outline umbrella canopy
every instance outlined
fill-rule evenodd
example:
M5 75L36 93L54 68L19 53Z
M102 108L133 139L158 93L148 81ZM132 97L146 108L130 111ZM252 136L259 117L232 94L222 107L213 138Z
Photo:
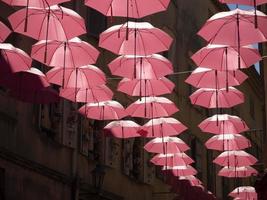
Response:
M258 27L259 28L255 29L255 23L254 25L255 14L254 10L248 11L237 9L229 11L221 12L216 14L209 19L207 21L198 33L202 37L207 41L212 44L226 44L232 46L239 47L265 41L267 40L267 31L265 28L267 25L267 16L263 13L259 11L255 11L258 19Z
M257 159L253 156L252 155L245 152L246 151L242 151L238 150L240 151L226 151L220 154L213 162L219 165L224 166L240 167L243 166L254 165L257 161Z
M220 89L202 88L199 89L193 93L190 97L191 103L197 105L208 108L230 108L244 102L244 94L240 91L233 87L229 87L228 89L224 88Z
M239 150L251 147L251 144L249 140L245 137L239 134L223 134L219 135L216 135L210 138L205 144L205 146L209 149L217 150L221 151L225 151L225 150L229 151L234 150Z
M0 52L1 56L0 59L0 63L4 62L8 64L8 71L15 72L17 72L27 70L31 68L32 60L27 53L20 49L15 47L11 44L7 43L0 43Z
M256 4L256 6L261 5L267 3L267 0L218 0L222 3L233 4L239 4L251 6L255 6Z
M71 0L1 0L7 4L11 5L12 6L25 6L29 7L44 8L61 3L66 2Z
M251 46L242 46L239 48L234 46L222 45L214 45L210 44L205 47L204 47L197 52L191 57L194 62L195 62L197 66L200 66L212 69L223 70L236 70L242 68L247 68L260 61L261 60L261 56L258 50L254 48ZM239 63L239 59L240 59L240 63ZM239 66L238 63L240 64Z
M117 57L117 58L110 63L108 65L110 70L113 75L124 77L131 79L158 79L170 74L173 73L173 67L171 62L167 59L159 54L153 54L151 55L146 56L130 55L125 55Z
M38 42L32 46L31 57L36 60L46 65L54 67L61 67L72 68L79 67L90 64L96 63L97 59L99 55L99 51L94 47L90 44L76 37L67 41L61 41L51 40L47 41L43 40ZM46 54L46 59L44 58Z
M10 35L11 31L4 23L0 21L0 41L1 43L5 41L8 36Z
M206 88L219 89L226 88L230 86L237 86L242 84L248 77L246 74L239 70L233 71L222 71L214 70L206 68L198 67L191 74L185 81L187 83L197 88Z
M73 68L68 68L56 67L47 72L46 75L50 83L52 83L63 86L65 88L81 88L85 89L87 88L91 88L95 86L102 85L106 83L106 79L105 75L100 69L95 66L91 65L81 66L83 67Z
M181 123L181 122L174 118L169 118L171 117L167 118L160 118L152 119L142 126L142 130L140 130L140 135L141 133L143 137L157 137L172 136L181 134L181 133L187 129L188 128Z
M60 89L60 93L59 95L64 98L74 102L92 103L96 103L98 102L111 100L113 96L113 92L105 85L98 85L100 86L95 86L91 88L62 88Z
M128 120L122 120L118 121L115 121L111 122L104 127L104 132L105 130L106 135L111 135L117 138L125 138L140 137L140 134L138 134L138 131L140 127L141 126L132 121Z
M232 192L229 193L229 196L233 197L237 197L247 199L257 199L257 194L255 188L251 186L243 186L235 188Z
M142 97L141 99L136 101L129 106L127 107L126 111L130 116L135 117L150 118L167 117L179 111L178 109L173 102L168 99L164 97Z
M179 180L188 180L190 182L191 186L201 185L202 183L200 180L193 175L188 175L190 176L179 176Z
M185 176L196 175L197 173L196 168L195 170L192 166L188 165L184 165L186 166L165 166L164 165L163 170L171 170L173 175L176 176Z
M149 15L166 10L167 10L170 0L102 0L101 3L99 1L95 0L86 0L84 5L86 5L97 10L103 14L107 16L116 16L134 18L142 18L148 15Z
M10 91L10 95L21 101L29 103L42 104L47 104L59 102L60 98L59 97L58 92L53 89L49 87L46 87L44 88L33 90L32 89L20 91L12 90Z
M165 94L171 94L175 86L173 82L172 82L168 79L164 77L163 78L155 79L133 79L133 80L125 78L123 79L119 82L117 90L121 92L125 93L131 96L159 96Z
M21 9L9 16L8 18L14 31L21 34L31 37L37 40L52 40L65 41L72 38L80 35L86 33L86 29L85 25L84 20L80 15L73 11L73 10L56 5L46 8L35 8L33 7ZM24 22L27 18L27 23ZM28 13L28 18L27 15L27 11Z
M83 106L79 109L79 113L87 117L87 118L99 120L117 120L122 118L126 116L127 115L122 105L116 101L103 101L105 102L93 103L88 103Z
M183 153L178 153L170 154L172 153L167 154L163 154L161 153L156 155L150 160L153 164L157 165L166 166L182 166L190 164L194 162L187 154Z
M248 127L247 125L244 120L243 120L237 116L230 115L226 114L223 114L219 115L215 115L206 119L203 121L198 125L201 130L201 131L216 134L238 134L246 131L250 129Z
M168 34L157 28L156 28L147 22L129 22L124 24L112 26L102 33L100 35L99 46L108 50L116 54L123 55L139 55L143 56L148 55L168 50L172 42L172 38Z
M229 178L234 177L247 177L254 176L258 174L257 170L256 170L253 168L249 166L244 166L242 167L224 167L219 171L218 175L220 176L229 177Z
M178 153L183 152L189 149L189 148L186 143L182 142L184 141L176 137L164 137L162 138L155 138L148 142L144 147L145 150L149 152L156 153L162 153L166 154L173 153Z

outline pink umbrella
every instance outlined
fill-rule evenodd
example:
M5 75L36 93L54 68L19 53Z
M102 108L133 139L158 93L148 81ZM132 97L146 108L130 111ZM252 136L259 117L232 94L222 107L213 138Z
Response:
M257 194L255 188L250 186L243 186L235 188L232 192L229 193L229 196L233 197L237 197L245 199L257 199Z
M88 65L77 68L66 68L56 67L47 72L47 77L50 83L55 83L53 84L61 85L65 88L81 88L85 89L87 88L91 88L95 86L101 85L106 83L106 80L105 75L100 69L95 66L91 65Z
M11 31L4 23L0 21L0 42L4 42L9 35L10 35Z
M167 75L173 73L173 69L172 64L169 60L159 54L155 54L151 55L145 56L132 55L128 55L120 56L114 60L108 65L110 70L113 75L124 77L131 79L157 79Z
M245 137L239 134L224 134L220 135L216 135L210 138L205 144L205 146L209 149L217 150L222 151L240 150L243 149L250 147L251 147L251 144L249 140Z
M165 94L171 94L175 86L173 82L172 82L168 79L164 77L163 78L157 79L133 79L133 80L125 78L119 82L117 90L121 92L125 93L131 96L157 96Z
M44 8L61 3L66 2L71 0L1 0L7 4L11 5L12 6L25 6L29 7Z
M66 88L60 89L60 93L59 95L64 98L74 102L93 103L110 100L112 99L113 93L107 86L103 85L98 85L100 86L95 86L91 88Z
M202 106L208 108L230 108L244 102L244 94L240 91L233 87L229 87L227 92L227 88L217 89L205 88L201 88L194 92L190 97L191 103L197 105Z
M206 68L199 67L194 70L191 74L185 81L186 83L190 84L195 87L200 88L206 88L219 89L226 88L230 86L236 86L241 84L247 79L247 75L241 71L240 70L232 71L222 71L214 70Z
M197 173L197 172L193 167L189 165L184 165L186 166L165 166L164 165L163 170L171 170L173 175L176 176L185 176L196 175Z
M5 75L2 77L1 78L1 85L10 89L21 92L31 90L33 91L43 89L44 87L48 87L50 85L47 80L45 75L39 70L35 68L31 68L31 69L15 73L9 74L10 75Z
M206 119L203 121L198 125L200 129L204 132L206 132L216 134L226 134L224 133L231 134L238 134L245 131L249 130L249 129L246 123L241 119L239 117L226 114L221 114L223 115L215 115L211 117Z
M190 164L194 162L187 154L183 153L165 154L161 154L163 153L155 155L150 161L154 164L156 165L167 166L179 166L186 165Z
M142 136L147 137L156 137L171 136L178 135L187 129L187 127L185 126L180 122L174 118L155 118L157 119L152 119L142 126L142 130L140 130L140 135L142 131Z
M32 47L31 57L36 60L49 66L56 67L60 67L73 68L95 63L100 52L94 47L88 43L79 39L79 38L75 37L75 38L65 41L50 40L48 41L43 40L38 42L34 45ZM47 52L47 57L45 62L45 55Z
M230 177L247 177L254 176L258 174L257 170L256 170L253 168L249 166L244 166L242 167L224 167L220 170L218 174L219 176Z
M190 176L179 176L179 180L188 180L190 182L191 186L195 186L203 184L202 183L200 180L193 175L188 175Z
M126 111L129 115L133 117L152 118L165 117L170 116L175 113L179 111L178 109L173 102L168 99L164 97L142 97L141 99L136 101L129 106L126 110Z
M0 63L5 62L7 63L10 71L13 72L17 72L30 69L32 63L32 59L29 57L27 53L20 49L15 47L11 44L5 43L0 43L0 52L1 56ZM3 58L3 62L2 60Z
M243 166L254 165L257 161L257 159L253 156L252 155L245 152L245 151L240 150L238 151L226 151L220 154L213 162L219 165L224 166L239 167Z
M142 18L148 15L149 15L166 10L168 7L170 0L102 0L100 4L98 0L86 0L84 5L86 5L97 10L103 14L107 16L117 16L131 18Z
M17 91L11 90L10 92L11 96L12 96L21 101L30 103L47 104L59 102L60 99L58 95L58 92L49 87L44 87L46 88L43 88L35 90L29 90Z
M138 134L138 131L140 127L138 124L132 121L128 120L123 120L119 121L115 121L111 122L104 127L104 132L105 130L106 135L111 135L118 138L125 138L140 137L140 134Z
M125 110L121 104L116 101L102 101L104 102L94 103L88 103L83 106L79 109L79 113L87 117L87 118L99 120L117 120L122 118L126 116Z
M33 38L37 40L52 40L65 41L72 38L80 35L86 33L85 23L83 18L75 12L73 10L56 5L46 8L36 8L32 7L19 10L8 17L9 20L14 31ZM27 11L28 13L28 18L27 15ZM27 23L24 22L27 21Z
M140 56L150 55L159 52L168 50L172 42L172 38L168 34L146 22L130 22L125 24L117 25L113 26L108 29L102 33L101 33L99 41L99 46L108 50L116 54L125 55L142 55Z
M218 0L222 3L233 4L239 4L251 6L257 5L255 6L261 5L267 3L267 0Z
M180 139L176 137L164 137L162 138L155 138L148 142L144 147L145 150L149 152L156 153L162 153L167 154L172 153L178 153L183 152L189 149L190 149L187 145L186 143L185 143Z

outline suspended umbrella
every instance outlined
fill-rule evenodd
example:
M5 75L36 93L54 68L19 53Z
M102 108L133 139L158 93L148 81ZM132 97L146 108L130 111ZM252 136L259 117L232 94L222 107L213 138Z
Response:
M115 16L131 18L142 18L149 15L166 10L167 10L170 0L102 0L101 3L99 1L95 0L86 0L85 5L97 10L103 14L107 16Z
M113 93L106 85L99 85L91 88L61 88L60 91L59 95L64 98L74 102L93 103L95 103L103 101L107 101L112 99Z
M195 53L191 58L196 64L198 66L217 70L221 71L223 70L227 71L236 70L242 68L248 68L261 60L261 56L258 50L254 48L251 46L240 46L240 49L236 46L222 45L214 44L210 44L205 47L204 47ZM239 67L238 65L238 59L240 59Z
M21 101L29 103L46 104L54 103L59 102L60 98L59 97L58 92L53 89L49 87L44 87L44 88L32 90L31 89L27 90L19 91L12 90L10 91L10 95Z
M248 77L246 74L239 70L233 71L220 71L206 68L198 67L191 74L185 81L187 83L197 88L208 88L217 89L228 88L229 90L229 86L237 86L242 84Z
M185 176L196 175L197 173L197 172L193 167L189 165L184 165L186 166L165 166L164 165L163 170L171 170L172 174L175 176Z
M220 154L213 162L219 165L224 166L239 167L243 166L254 165L257 161L257 159L253 156L252 155L245 152L246 151L239 150L237 151L226 151Z
M108 64L110 70L113 75L124 77L131 79L158 79L173 73L173 69L172 64L169 60L159 54L154 54L146 56L132 55L126 55L120 56Z
M161 153L156 155L149 161L156 165L167 166L179 166L186 165L190 164L194 162L187 154L183 153L173 153L165 154Z
M96 63L97 59L99 55L99 51L94 47L90 44L75 37L75 38L65 41L50 40L48 41L42 40L38 42L32 46L31 57L36 60L46 65L53 67L59 67L74 68L84 66L90 64ZM45 55L47 52L47 57L45 61Z
M174 118L169 118L171 117L167 118L160 118L152 119L142 126L142 129L138 132L142 133L142 136L145 137L161 137L178 135L180 134L188 128L181 123L181 122Z
M71 0L1 0L4 2L9 5L14 6L24 6L31 7L42 8L46 8L53 5L59 4L65 2L70 1Z
M111 135L117 138L127 138L140 137L140 134L138 134L138 131L140 127L141 126L132 121L128 120L122 120L118 121L115 121L111 122L104 127L104 131L106 134L107 135Z
M27 53L20 49L15 47L11 44L7 43L0 43L0 52L1 56L0 59L0 63L6 62L7 64L8 65L4 65L9 68L8 70L12 72L17 72L27 70L31 68L32 60L28 55Z
M163 78L157 79L129 79L125 78L123 79L119 82L117 90L121 92L125 93L131 96L157 96L165 94L171 94L175 86L173 82L172 82L168 79L164 77Z
M138 56L136 55L144 56L168 50L172 42L172 38L168 34L146 22L130 22L124 24L112 26L102 33L100 35L99 46L108 50L116 54L123 55L133 55Z
M235 188L232 192L229 193L229 196L233 197L237 197L245 199L257 199L257 194L255 188L251 186L243 186Z
M253 168L249 166L244 166L242 167L224 167L219 171L218 175L221 176L232 178L231 177L237 178L235 177L242 177L240 178L245 177L256 176L258 174L257 170L256 170Z
M217 89L205 88L201 88L194 92L190 97L191 102L192 104L201 106L207 108L230 108L244 102L244 94L240 91L233 87L229 87L227 92L227 88Z
M224 134L220 135L216 135L210 138L205 144L205 146L209 149L211 149L221 151L241 150L246 148L251 147L251 142L245 137L239 134Z
M7 37L11 34L11 30L2 22L0 20L0 41L1 43L5 41Z
M167 117L179 111L178 109L173 102L168 99L164 97L142 97L141 99L136 101L129 106L126 110L126 111L130 116L135 117L150 118Z
M162 153L166 154L173 153L180 153L185 151L189 149L189 148L186 143L182 142L184 141L176 137L164 137L162 138L155 138L148 142L144 147L145 150L152 153Z
M206 119L203 121L198 125L202 132L206 132L216 134L238 134L246 131L250 129L248 127L247 125L244 120L243 120L237 116L230 115L226 114L223 114L219 115L215 115Z
M191 186L195 186L203 184L202 183L200 180L193 175L188 175L190 176L179 176L179 180L188 180L191 185Z
M95 66L91 65L87 65L82 67L74 68L68 68L56 67L47 72L46 75L50 83L52 83L63 86L65 88L83 88L81 89L91 88L95 86L102 85L106 83L106 80L105 75L100 69Z
M83 106L79 109L79 113L83 115L88 118L92 119L101 120L118 120L126 116L127 115L122 105L116 101L102 101L104 102L94 103L88 103Z

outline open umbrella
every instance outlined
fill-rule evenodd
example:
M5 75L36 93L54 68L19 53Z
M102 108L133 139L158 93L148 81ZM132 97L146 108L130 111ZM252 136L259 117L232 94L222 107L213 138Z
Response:
M233 191L229 193L229 196L233 197L237 197L245 199L249 199L253 200L254 199L256 200L257 198L257 194L255 188L251 186L240 186L242 187L238 187L233 190Z
M191 185L192 186L201 185L202 183L200 180L193 175L188 175L190 176L179 176L179 180L188 180Z
M229 87L228 90L226 88L218 89L205 88L201 88L194 92L190 97L191 103L197 105L202 106L208 108L230 108L244 102L244 94L240 91L233 87Z
M185 176L196 175L197 173L196 168L195 170L192 166L188 165L184 165L186 166L165 166L164 165L163 170L171 170L172 174L175 176Z
M152 119L142 126L142 128L140 131L140 135L141 133L143 137L155 137L172 136L181 134L181 133L187 129L187 127L185 126L175 118L169 118L158 118Z
M166 154L161 153L156 155L150 160L153 164L157 165L166 166L177 166L186 165L190 164L194 162L187 154L183 153L176 153L170 154L172 153Z
M166 10L168 7L170 0L102 0L101 3L97 0L86 0L84 5L86 5L97 10L103 14L107 16L117 16L131 18L142 18L148 15L149 15Z
M224 167L219 171L218 175L221 176L232 178L241 177L241 178L244 177L256 176L258 174L257 170L256 170L253 168L249 166L244 166L242 167Z
M90 88L62 88L60 89L60 93L59 95L64 98L74 102L93 103L110 100L112 99L113 93L106 85L100 85Z
M132 121L128 120L122 120L118 121L115 121L111 122L104 127L104 132L107 136L110 135L111 135L118 138L127 138L140 137L140 134L138 134L138 131L140 127L138 124Z
M98 50L90 44L75 37L75 38L65 41L50 40L48 41L42 40L38 42L32 46L31 57L36 60L46 65L53 67L59 67L74 68L79 67L90 64L96 63L97 58L99 54ZM45 52L47 53L47 57L45 62Z
M239 167L243 166L254 165L257 161L257 159L253 156L252 155L245 152L246 151L239 150L237 151L226 151L220 154L213 162L219 165L224 166L230 166L235 167L233 166Z
M205 146L209 149L217 150L219 151L223 151L228 150L226 151L237 150L241 150L246 148L251 147L251 142L245 137L239 134L223 134L219 135L216 135L210 138L205 144Z
M95 86L102 85L106 83L106 79L105 75L100 69L95 66L91 65L81 66L83 67L73 68L68 68L56 67L47 72L46 75L50 83L52 83L63 86L65 88L81 88L85 89L87 88L91 88Z
M135 117L150 118L167 117L179 111L178 109L173 102L168 99L164 97L142 97L141 99L136 101L127 107L126 111L130 116Z
M0 21L0 42L4 42L9 35L10 35L11 31L4 23Z
M172 64L169 60L159 54L153 54L151 55L146 56L132 55L126 55L120 56L108 64L110 70L113 75L124 77L131 79L157 79L170 74L173 73L173 69Z
M203 121L198 125L201 130L201 131L216 134L238 134L246 131L250 129L248 127L247 125L244 120L243 120L237 116L230 115L226 114L223 114L219 115L215 115L206 119Z
M125 93L131 96L157 96L165 94L171 94L175 86L173 82L172 82L168 79L164 77L163 78L155 79L133 79L133 80L125 78L123 79L119 82L117 90L121 92Z
M172 38L168 34L157 28L156 28L147 22L130 22L124 24L112 26L102 33L100 35L99 46L108 50L116 54L123 55L139 55L144 56L168 50L172 42Z
M102 101L104 102L94 103L88 103L83 106L79 109L79 113L87 117L87 118L99 120L117 120L122 118L126 116L127 115L122 105L116 101Z
M185 143L180 139L176 137L164 137L162 138L155 138L148 142L144 147L145 150L149 152L156 153L162 153L166 154L173 153L180 153L185 151L189 149L188 145Z
M243 83L248 77L246 74L239 70L233 71L222 71L214 70L207 68L197 67L185 81L187 83L197 88L206 88L219 89L226 88L230 86L237 86Z
M9 5L14 6L25 6L29 7L44 8L61 3L66 2L71 0L1 0L4 2Z
M1 55L0 59L0 63L5 62L7 63L6 67L8 67L11 72L17 72L27 70L31 68L32 60L27 53L20 49L15 47L11 44L7 43L0 43L0 53Z

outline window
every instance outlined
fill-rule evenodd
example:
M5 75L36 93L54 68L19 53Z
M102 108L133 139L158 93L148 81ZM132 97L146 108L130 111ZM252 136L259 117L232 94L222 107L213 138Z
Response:
M87 11L87 31L89 34L89 36L93 36L98 38L100 33L102 33L107 27L107 18L105 16L93 9L88 8Z
M195 161L195 163L193 164L196 169L197 169L198 173L198 178L202 179L202 154L203 146L200 141L196 138L192 140L191 144L192 150L191 148L192 152L192 156Z

